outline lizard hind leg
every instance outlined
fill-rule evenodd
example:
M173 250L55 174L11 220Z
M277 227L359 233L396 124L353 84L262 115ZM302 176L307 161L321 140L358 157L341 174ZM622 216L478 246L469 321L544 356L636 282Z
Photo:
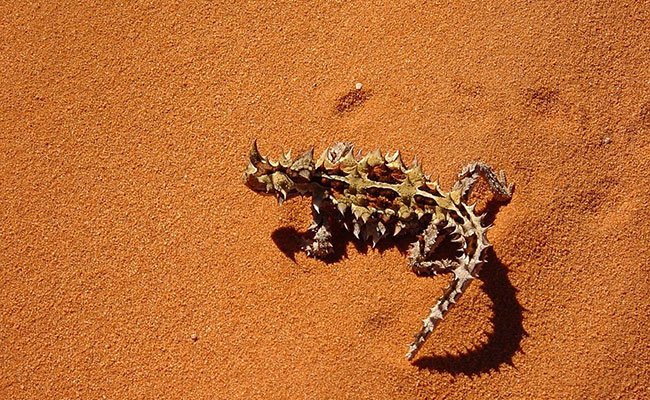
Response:
M447 271L453 272L454 276L451 281L450 285L446 288L434 307L432 307L429 314L423 321L423 326L420 331L416 334L414 342L409 345L409 350L406 355L408 360L412 360L439 323L450 309L457 301L474 277L462 263L452 262L448 262L448 267Z
M504 170L498 174L488 165L481 161L477 161L471 163L464 167L458 177L458 180L453 187L452 191L461 190L461 199L466 200L469 196L474 185L479 177L483 177L488 184L490 189L494 194L496 200L501 201L508 201L512 196L514 189L514 184L508 184Z
M451 261L446 259L439 261L429 261L428 257L432 254L445 239L449 237L448 225L439 223L431 222L423 232L422 239L418 239L411 244L407 253L410 267L415 274L422 277L429 276L434 276L444 272L449 272L452 265Z
M451 261L451 259L457 259L459 251L464 251L466 241L459 226L453 222L432 220L422 234L416 241L411 244L407 253L409 261L409 265L415 274L422 277L433 276L446 272L450 272L457 263Z

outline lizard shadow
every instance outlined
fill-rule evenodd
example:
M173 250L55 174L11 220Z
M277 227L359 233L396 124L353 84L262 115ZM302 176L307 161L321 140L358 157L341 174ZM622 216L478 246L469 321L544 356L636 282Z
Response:
M524 309L516 298L517 290L508 278L508 269L498 258L491 246L486 252L486 262L483 266L478 279L482 282L481 289L487 294L493 305L493 315L491 319L493 331L487 334L487 338L483 343L460 354L430 355L421 355L412 363L419 368L446 372L453 375L464 374L470 376L496 370L503 364L512 365L512 357L521 350L520 343L527 334L523 327ZM352 243L359 252L366 254L371 246L357 239L344 228L332 225L332 241L335 251L323 261L329 264L347 257L348 243ZM272 232L272 239L280 250L289 258L295 262L295 254L301 251L300 242L306 234L291 227L283 227ZM390 248L397 247L402 254L406 254L413 237L402 237L378 243L377 250L381 253ZM485 221L485 225L493 223L497 211L503 205L488 203Z

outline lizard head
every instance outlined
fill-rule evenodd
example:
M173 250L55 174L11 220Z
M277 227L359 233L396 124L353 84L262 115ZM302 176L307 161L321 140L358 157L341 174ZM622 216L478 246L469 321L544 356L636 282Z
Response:
M290 151L282 156L278 162L274 161L261 156L257 147L256 141L254 141L249 157L249 162L245 170L243 178L246 185L254 191L259 193L273 195L277 197L279 202L306 192L314 172L313 151L313 147L295 159L291 158Z

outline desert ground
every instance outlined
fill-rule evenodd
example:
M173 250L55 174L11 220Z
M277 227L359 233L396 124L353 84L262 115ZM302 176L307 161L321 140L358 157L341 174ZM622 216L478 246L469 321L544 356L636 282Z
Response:
M650 399L650 177L650 5L646 2L427 2L338 1L316 2L35 2L3 2L0 32L0 397L4 399L201 399ZM464 164L479 159L505 172L516 187L512 200L497 211L488 237L493 247L480 275L411 363L403 354L449 277L417 278L398 243L376 249L344 239L341 254L328 262L307 257L296 245L311 220L309 199L293 199L279 207L273 198L257 195L241 182L254 138L263 154L277 158L283 149L300 152L314 145L317 154L336 141L348 141L365 150L401 151L407 162L417 155L425 170L449 190Z

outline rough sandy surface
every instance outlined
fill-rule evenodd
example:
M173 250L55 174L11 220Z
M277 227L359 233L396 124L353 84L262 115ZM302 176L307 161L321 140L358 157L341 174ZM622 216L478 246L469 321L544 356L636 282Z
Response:
M478 2L454 4L413 2L398 7L375 2L332 1L321 5L184 3L157 7L144 2L109 5L83 3L3 3L0 25L0 305L0 393L2 398L454 398L649 398L650 383L650 226L648 169L650 152L650 6L631 2L614 5ZM495 248L479 282L472 286L411 365L403 358L407 345L447 280L416 278L397 246L380 251L348 244L345 256L329 264L290 252L296 234L310 222L307 201L293 201L281 206L244 188L240 179L252 139L259 138L262 153L278 155L282 148L321 148L342 139L365 149L402 150L408 160L417 152L427 171L448 187L464 164L478 158L506 171L518 187L511 203L499 211L489 237ZM358 99L344 98L358 81L366 92Z

